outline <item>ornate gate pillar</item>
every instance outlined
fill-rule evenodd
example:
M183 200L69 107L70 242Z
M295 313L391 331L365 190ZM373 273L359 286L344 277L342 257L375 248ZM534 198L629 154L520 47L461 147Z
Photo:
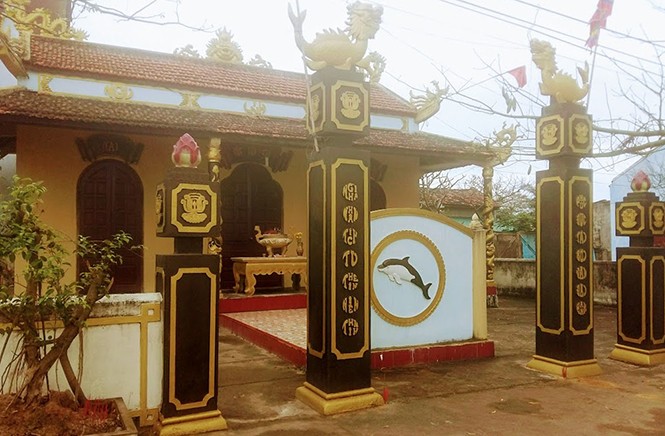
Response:
M665 235L665 205L654 193L648 192L651 184L647 175L641 171L636 174L631 184L633 191L616 205L616 236L629 236L631 246L617 249L618 290L617 295L617 342L610 356L614 359L640 365L649 366L665 363L665 248L653 246L654 236Z
M536 352L528 367L564 377L577 377L599 374L601 370L594 356L592 254L592 170L579 168L580 159L590 154L592 147L592 122L584 107L578 103L588 92L588 84L582 69L583 86L579 87L576 82L556 69L554 50L549 43L532 40L531 47L534 62L542 71L541 93L551 96L550 106L544 107L536 125L536 157L549 160L549 169L536 173L537 252L536 257L537 286L536 293Z
M157 189L157 236L173 237L175 254L156 256L156 287L163 295L164 319L163 392L159 420L155 427L159 435L189 435L227 429L226 422L217 408L218 336L218 292L219 256L202 254L204 237L219 236L218 183L210 182L208 173L196 168L201 159L198 144L186 133L174 147L172 159L176 167L169 171L164 181Z
M309 243L308 274L308 343L306 383L296 391L296 397L321 413L327 415L383 404L383 399L371 386L370 310L369 237L369 152L352 148L352 140L369 127L369 92L361 74L347 72L342 76L338 70L331 68L316 72L312 79L312 95L326 95L320 100L334 102L319 114L326 137L326 142L320 151L312 155L308 172ZM361 100L357 114L347 112L341 102L351 94ZM330 122L338 119L345 122Z

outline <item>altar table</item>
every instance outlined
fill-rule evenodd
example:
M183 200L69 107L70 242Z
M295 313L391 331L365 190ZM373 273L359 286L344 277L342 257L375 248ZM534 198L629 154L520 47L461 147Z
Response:
M255 291L256 279L255 275L266 275L274 273L284 275L286 274L299 275L302 280L304 286L307 286L307 258L303 256L277 256L267 257L232 257L233 267L233 272L235 283L233 290L237 292L243 290L242 279L244 276L244 292L248 295L253 295ZM300 281L294 278L293 283L295 289L299 289Z

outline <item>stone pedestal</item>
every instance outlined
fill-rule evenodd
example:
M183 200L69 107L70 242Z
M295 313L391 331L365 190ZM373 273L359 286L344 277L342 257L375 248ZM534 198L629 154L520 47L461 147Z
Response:
M537 123L537 156L550 159L550 169L537 173L536 185L537 242L536 268L537 274L536 303L536 353L527 365L531 368L563 377L578 377L599 374L601 370L594 356L592 266L592 171L579 168L579 158L589 152L591 138L590 119L581 106L574 104L555 104L543 109L543 115Z

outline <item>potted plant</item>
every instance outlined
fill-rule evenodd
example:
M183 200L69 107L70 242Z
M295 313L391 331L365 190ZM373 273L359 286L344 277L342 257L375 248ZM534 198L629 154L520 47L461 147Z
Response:
M42 197L46 190L42 183L15 177L8 193L0 202L0 256L8 266L20 258L25 266L15 282L3 280L0 284L0 363L6 353L13 353L0 381L0 393L14 392L2 398L10 403L0 409L0 422L7 421L8 411L38 414L37 408L47 403L54 394L44 389L49 370L59 361L72 393L70 406L87 407L91 404L84 394L68 357L67 351L84 326L96 302L108 293L112 283L111 267L123 261L117 250L130 244L131 236L125 233L116 234L110 240L94 241L81 236L75 242L73 251L84 259L87 270L71 283L63 282L70 252L66 247L67 240L62 234L46 225L41 218ZM62 325L57 334L53 330L45 331L45 321L57 322ZM17 347L6 347L13 335L18 335Z

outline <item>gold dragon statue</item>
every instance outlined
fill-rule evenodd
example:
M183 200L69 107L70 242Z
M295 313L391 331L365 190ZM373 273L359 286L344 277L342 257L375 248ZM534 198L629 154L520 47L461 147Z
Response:
M583 82L580 87L574 77L557 69L555 57L555 50L549 42L534 39L530 41L530 47L533 62L541 71L541 76L540 91L542 95L548 95L554 99L557 103L576 103L583 99L587 94L589 90L589 67L586 61L584 69L577 67L578 73Z
M432 81L433 88L431 89L426 86L424 95L416 95L410 90L410 103L416 110L415 122L419 123L423 122L436 114L440 109L442 99L447 95L449 88L447 87L443 89L440 88L438 81Z
M339 29L335 30L329 29L317 34L313 42L307 42L303 36L302 26L306 15L306 11L295 13L290 4L288 10L289 16L294 28L296 45L305 57L307 66L313 70L320 70L328 66L348 70L356 66L367 69L371 60L364 57L367 49L369 39L373 39L380 26L383 10L382 6L375 6L357 1L347 6L348 19L345 23L348 27L344 30Z

